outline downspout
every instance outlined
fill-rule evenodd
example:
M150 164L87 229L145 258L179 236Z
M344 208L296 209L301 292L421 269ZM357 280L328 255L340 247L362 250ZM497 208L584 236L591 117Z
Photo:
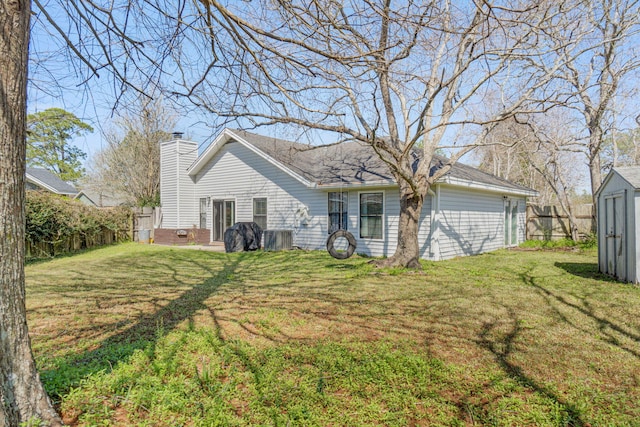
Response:
M436 191L435 192L429 187L428 193L432 198L431 221L430 227L431 229L431 233L430 251L433 255L433 260L436 261L441 260L439 243L440 227L440 185L435 186Z

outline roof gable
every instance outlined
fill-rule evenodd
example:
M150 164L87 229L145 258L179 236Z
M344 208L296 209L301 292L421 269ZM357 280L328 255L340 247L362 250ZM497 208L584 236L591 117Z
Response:
M611 169L605 178L596 192L595 197L598 198L601 193L614 175L617 175L623 180L636 190L640 190L640 166L628 166L624 167L615 167Z
M632 186L636 189L640 189L640 166L631 166L627 167L616 167L612 169Z
M274 159L266 152L259 149L253 144L248 142L244 137L249 133L228 129L224 129L199 157L195 161L187 170L188 176L195 176L202 170L227 143L233 141L237 142L266 160L270 163L292 176L306 186L312 187L313 183L308 180L302 175L291 169L285 164ZM276 140L277 145L281 148L285 144L295 144L288 141L282 140ZM270 138L266 137L255 135L257 137L268 139Z
M64 181L54 174L46 169L40 168L26 167L26 180L44 189L52 192L56 194L69 195L75 195L79 192L75 187Z
M379 157L370 145L357 142L346 142L332 145L312 146L237 130L225 129L188 170L189 175L194 176L214 157L227 142L237 141L309 187L323 187L376 186L397 185L388 167ZM438 181L449 184L530 196L536 196L537 192L464 164L454 163L448 173ZM450 161L443 156L434 156L432 163L431 175ZM418 150L414 154L416 160L421 156Z

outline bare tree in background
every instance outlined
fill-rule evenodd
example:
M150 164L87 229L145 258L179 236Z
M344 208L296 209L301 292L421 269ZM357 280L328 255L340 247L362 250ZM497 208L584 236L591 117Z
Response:
M159 206L159 187L160 171L159 142L169 140L176 121L175 114L168 109L159 96L155 99L143 98L139 101L139 111L129 113L115 122L120 131L112 131L106 135L107 147L96 155L93 161L93 166L86 184L87 188L100 195L104 194L123 200L129 205L142 206Z
M583 128L587 131L585 148L590 174L591 191L594 198L602 182L602 172L601 155L605 141L607 128L611 125L611 106L616 97L621 95L625 82L635 76L640 66L640 0L597 0L585 2L576 2L575 19L583 30L591 32L578 43L573 43L574 34L561 27L555 28L554 33L559 47L552 54L562 58L566 65L562 70L559 84L567 85L563 97L557 99L563 107L575 111L582 121ZM540 61L541 68L547 69L545 65Z
M570 235L575 242L579 239L577 222L575 213L576 197L576 189L580 184L581 174L576 169L576 164L579 164L582 147L579 140L565 124L565 120L560 114L560 110L555 110L546 113L532 116L525 121L506 120L486 135L484 145L478 148L477 153L481 169L517 183L536 189L541 194L534 201L541 205L558 205L569 221Z
M602 150L603 158L603 170L608 171L611 167L622 166L635 166L640 165L640 128L633 128L623 131L617 132L613 132L605 138Z
M535 136L527 122L519 122L512 118L504 121L485 134L482 145L477 148L474 156L479 163L479 169L521 185L537 190L539 195L535 200L540 204L546 205L554 203L555 195L543 179L531 165L531 156L537 156Z
M569 222L571 240L578 241L580 237L576 215L576 205L575 198L578 175L575 170L575 165L579 161L576 157L580 153L581 145L575 137L562 123L557 114L546 116L534 125L535 142L531 150L527 152L530 165L546 183L548 188L552 190L559 206Z
M333 133L336 140L353 140L370 145L387 165L399 186L400 206L397 247L394 255L377 263L419 268L418 224L424 201L430 186L450 170L450 166L480 142L471 136L521 111L537 107L530 104L561 65L562 59L544 71L526 68L528 56L542 55L551 44L544 43L545 29L573 24L565 19L560 9L566 5L550 1L506 1L499 4L447 1L408 2L396 5L389 1L316 1L225 3L215 0L199 2L200 39L191 37L174 58L180 68L184 90L178 94L216 114L232 119L248 120L255 126L283 123ZM502 107L498 113L488 118L484 113L484 98L489 90L500 92ZM448 147L452 153L450 163L433 173L430 165L436 149ZM194 74L194 53L200 63L207 64L203 72Z

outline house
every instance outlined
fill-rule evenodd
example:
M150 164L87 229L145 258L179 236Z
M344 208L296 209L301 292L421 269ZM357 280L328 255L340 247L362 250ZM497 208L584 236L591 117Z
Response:
M224 129L205 151L198 155L198 143L177 139L161 143L161 191L162 221L154 236L157 243L180 243L176 235L189 236L194 242L209 242L222 241L225 229L237 222L254 221L267 230L287 230L291 232L293 246L308 249L324 249L328 236L337 229L347 229L357 240L357 252L373 256L392 255L396 248L399 211L399 196L398 187L385 165L368 145L352 142L312 149L306 145L237 130ZM481 253L518 244L525 239L526 198L538 194L534 191L462 164L455 164L449 173L433 186L425 203L418 227L422 258L436 260ZM440 168L447 159L436 157L432 168Z
M96 190L92 188L83 188L74 198L86 204L101 208L109 208L119 206L126 206L127 204L125 200L121 197L119 197L110 192L100 190Z
M637 258L637 252L640 248L640 178L640 166L630 167L613 167L596 193L597 213L598 258L599 270L603 273L610 275L621 281L640 283L640 264Z
M47 191L56 194L67 196L72 198L78 194L78 190L72 185L64 181L56 175L48 170L42 168L28 167L26 169L26 190L34 190Z

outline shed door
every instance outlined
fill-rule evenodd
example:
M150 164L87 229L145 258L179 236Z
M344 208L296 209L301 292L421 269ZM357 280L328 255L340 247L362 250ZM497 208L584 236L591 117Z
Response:
M606 251L607 269L606 273L615 277L620 280L627 281L626 272L626 239L624 226L626 222L626 214L623 197L620 195L612 197L605 198L606 232Z

